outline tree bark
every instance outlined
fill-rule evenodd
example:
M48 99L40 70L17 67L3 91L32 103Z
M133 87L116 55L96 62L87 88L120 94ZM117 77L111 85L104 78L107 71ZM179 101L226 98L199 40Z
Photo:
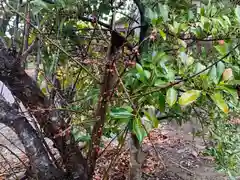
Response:
M131 137L129 138L130 156L130 163L129 176L129 180L141 180L142 178L142 172L141 168L146 156L144 152L142 152L142 150L138 140L135 134L131 134Z
M104 123L106 119L106 115L109 101L113 88L114 82L116 75L114 72L114 67L113 69L114 64L113 53L114 55L113 47L111 44L108 51L107 59L107 63L105 67L105 72L103 77L103 81L100 94L98 105L96 113L97 122L95 124L92 131L92 135L91 140L88 157L89 173L89 179L92 179L92 175L93 175L96 163L97 157L98 159L98 154L100 143L101 138L103 131Z
M25 107L31 110L32 114L34 115L41 127L44 131L45 135L53 141L55 146L59 151L65 165L67 171L72 179L87 180L87 161L83 156L77 144L72 137L62 136L54 136L58 134L67 127L67 123L61 124L62 120L51 118L51 107L49 102L45 95L41 91L34 80L28 76L24 70L20 65L20 61L13 56L4 48L0 49L0 80L7 86L14 96L21 100Z
M31 175L37 179L42 180L56 180L63 176L65 174L61 170L57 169L49 158L48 154L43 145L40 138L37 135L37 133L29 123L26 118L18 113L17 109L13 107L8 103L4 100L4 99L0 94L0 122L11 128L18 136L24 146L26 151L26 155L27 155L30 161L30 168L29 170Z

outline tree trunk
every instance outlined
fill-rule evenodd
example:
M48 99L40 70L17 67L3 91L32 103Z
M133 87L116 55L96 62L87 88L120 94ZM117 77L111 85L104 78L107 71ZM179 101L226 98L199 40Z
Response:
M113 86L117 78L114 70L114 66L115 64L113 56L114 54L113 45L110 45L107 56L107 63L105 67L105 72L103 78L103 82L101 87L101 91L98 104L96 115L97 120L98 120L93 127L91 140L88 157L89 173L89 179L92 179L92 175L93 175L96 163L97 157L98 159L98 154L101 138L103 131L104 123L106 119L106 115L109 101L113 90Z
M138 140L135 134L131 134L131 137L129 138L130 154L130 161L129 180L141 180L142 178L142 172L141 168L146 156L144 152L142 152L142 150Z
M55 136L65 129L61 129L68 127L68 125L58 117L58 119L51 117L51 107L49 102L45 95L41 91L34 80L28 76L24 70L19 64L19 60L14 57L11 53L4 48L0 49L0 79L18 99L20 99L26 108L30 109L30 112L34 115L41 127L44 131L45 135L49 138L54 142L54 146L58 149L62 158L66 169L72 179L87 180L87 161L83 156L77 144L72 137L60 136ZM64 124L59 123L64 122Z
M13 108L10 104L5 101L4 99L0 94L0 122L11 128L18 136L24 146L26 151L26 155L27 155L30 161L30 165L31 165L30 169L28 170L33 177L40 180L53 180L61 178L65 174L61 170L57 169L49 158L48 154L43 145L40 138L37 135L37 133L29 123L27 119L23 116L18 113L17 109Z

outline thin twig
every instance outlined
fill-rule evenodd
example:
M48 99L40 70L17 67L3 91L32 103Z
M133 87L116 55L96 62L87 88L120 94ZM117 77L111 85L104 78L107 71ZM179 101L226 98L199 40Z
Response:
M16 179L18 179L17 175L16 174L13 169L12 165L11 164L5 157L5 155L4 157L2 153L0 153L0 155L5 161L9 166L11 171L12 171L12 172Z
M0 135L1 135L9 142L20 151L24 154L26 155L26 153L18 146L13 142L11 141L13 140L11 140L7 137L1 132L0 131Z
M31 53L32 53L33 50L37 47L39 39L38 41L38 39L37 37L35 41L34 39L34 42L28 47L29 48L25 50L20 57L21 64L22 62L24 64L26 60L28 55Z
M107 145L106 147L105 145L105 147L98 156L99 159L102 155L103 155L106 150L117 137L124 131L123 128L120 132L115 135Z
M26 169L28 168L24 161L19 158L19 156L6 146L2 144L0 144L0 146L6 149L13 155L24 165Z

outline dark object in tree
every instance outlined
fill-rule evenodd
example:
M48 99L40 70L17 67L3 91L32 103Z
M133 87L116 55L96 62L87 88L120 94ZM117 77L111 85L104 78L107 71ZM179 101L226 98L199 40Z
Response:
M148 23L146 18L145 15L145 8L142 2L140 1L142 0L134 0L134 2L138 8L140 15L140 26L141 24L140 33L139 44L141 44L140 51L139 49L140 53L143 49L147 48L148 44L147 46L147 40L146 42L144 41L147 35L147 34L149 27L149 23Z

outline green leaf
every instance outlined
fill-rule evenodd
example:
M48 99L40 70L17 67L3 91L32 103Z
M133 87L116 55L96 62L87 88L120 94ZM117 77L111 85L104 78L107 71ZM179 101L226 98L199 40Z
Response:
M143 69L141 65L138 63L136 63L136 68L139 73L143 73Z
M228 47L226 43L223 44L225 45L218 45L214 46L217 51L223 56L227 54L228 50Z
M110 116L116 119L127 119L132 117L134 115L126 109L124 108L120 108L119 107L111 109Z
M133 110L131 106L124 106L123 108L127 110L129 112L133 112Z
M199 73L200 72L206 68L207 67L198 62L195 67L195 74ZM208 72L208 70L205 70L205 71L200 74L207 74Z
M75 135L75 137L74 135L75 141L80 142L89 142L91 139L92 138L88 135L84 135L80 136Z
M190 20L194 19L194 14L190 9L188 12L188 20Z
M165 98L163 94L160 94L159 97L159 105L158 105L160 112L163 112L161 113L165 112Z
M174 25L168 24L169 28L172 33L177 34L178 30L179 29L176 29L172 26Z
M42 8L46 8L47 10L48 7L46 3L44 1L40 0L34 0L29 2L31 3L29 4L32 4L36 6L38 6Z
M40 90L45 94L47 94L47 89L45 87Z
M236 8L235 9L235 13L238 21L240 24L240 6L238 4Z
M179 56L184 65L188 64L187 63L188 57L186 53L184 52L180 52Z
M184 41L180 39L177 40L179 44L183 46L185 48L187 48L187 43Z
M204 30L208 31L210 28L210 20L207 18L203 16L201 16L200 21L201 19L201 24L200 24Z
M168 21L168 19L169 9L167 5L163 5L160 3L158 3L158 9L160 13L160 15L162 18L164 22Z
M166 40L166 33L160 29L159 32L161 36L163 39L164 40Z
M146 132L142 126L141 121L140 119L134 119L133 124L133 131L136 135L139 141L140 144L143 140L145 136L146 138L147 133Z
M224 63L220 61L219 63L218 61L217 68L217 81L219 81L225 69L225 67Z
M75 111L80 111L81 109L81 107L77 105L72 105L70 109L74 110Z
M146 15L151 21L157 18L158 17L156 12L152 11L152 9L148 8L146 10Z
M231 25L231 22L228 16L223 15L224 20L230 25Z
M218 84L217 89L222 90L226 93L230 94L236 103L238 100L238 94L236 88L230 87L228 87L224 85L219 85Z
M109 13L111 9L110 5L108 3L102 2L101 3L98 9L99 9L100 12L105 14L109 14Z
M166 82L160 79L157 79L154 84L154 86L161 87L167 84L166 83Z
M187 64L185 65L189 66L193 64L194 60L195 59L191 56L189 56L187 62Z
M89 135L85 135L79 128L73 127L71 130L71 134L72 134L75 140L75 141L80 142L88 142L92 139L91 138Z
M190 57L184 52L180 52L179 56L184 65L188 66L192 64L194 61L193 57L190 56Z
M179 32L179 28L181 24L176 21L173 21L173 24L174 30L177 34Z
M176 103L177 99L177 92L174 88L170 88L167 90L166 97L166 101L169 105L171 107Z
M145 73L143 72L141 73L137 73L136 75L139 80L143 82L145 82Z
M29 4L33 5L32 10L33 14L36 15L43 9L48 9L48 7L46 3L41 0L34 0L29 2L31 3Z
M167 71L166 78L167 78L169 82L171 82L175 80L175 74L174 70L170 69L167 69Z
M227 104L225 102L221 94L219 93L221 92L217 92L210 96L211 98L214 102L224 113L228 113L229 109Z
M198 96L199 97L201 93L201 91L197 90L190 90L182 94L180 98L179 99L179 104L183 106L184 106L188 105L197 100Z
M217 69L215 65L214 65L211 69L209 73L209 79L212 80L216 85L218 83L217 76Z
M230 85L239 85L240 84L240 80L232 80L227 83Z
M151 77L151 73L149 71L145 70L144 69L144 74L147 79L149 79Z
M203 16L205 15L205 11L204 7L201 7L200 11L200 15Z
M147 130L148 131L149 131L153 128L157 128L159 123L159 122L156 117L155 114L150 114L149 112L145 111L144 114L151 122L150 123L145 121L144 124Z
M165 52L157 51L159 52L153 51L152 56L152 62L155 63L161 61L161 59L165 56Z

